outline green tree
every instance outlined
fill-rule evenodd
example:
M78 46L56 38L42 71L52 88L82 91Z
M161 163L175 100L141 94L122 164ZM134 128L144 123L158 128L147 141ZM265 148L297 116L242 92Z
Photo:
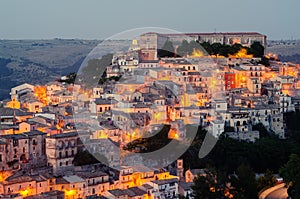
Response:
M183 40L181 44L177 49L177 55L182 56L180 57L184 57L188 55L189 53L189 44L187 40Z
M75 166L79 166L91 164L100 163L99 159L103 161L101 163L108 165L108 161L106 157L101 154L95 153L97 154L92 154L87 150L82 150L77 153L74 158L73 163Z
M263 65L266 66L270 66L270 64L269 59L264 56L263 56L260 62L258 63Z
M205 42L201 43L201 45L206 51L209 55L212 55L213 54L213 50L211 44L208 42Z
M64 82L68 83L69 84L74 84L76 79L77 74L74 72L73 72L69 74L68 73L67 78Z
M270 135L270 134L263 124L261 123L257 123L259 124L253 125L252 130L260 131L259 132L260 138L265 137L269 137Z
M280 174L284 179L284 181L288 184L292 183L294 182L296 177L299 176L300 176L300 158L299 156L295 154L291 154L289 158L289 160L280 170Z
M261 59L264 55L264 47L259 43L261 42L254 42L250 47L249 51L248 52L249 54L253 54L254 57L261 57Z
M222 49L223 45L220 43L214 43L211 45L212 51L211 55L212 53L212 55L216 55L220 54L220 50Z
M194 185L190 187L193 189L193 197L196 199L217 199L222 197L223 196L222 191L219 184L218 185L217 177L217 173L214 171L207 171L205 175L198 175L194 180Z
M288 191L289 195L293 198L300 198L300 158L299 156L295 154L291 154L289 158L289 160L280 170L280 174L283 178L288 187Z
M219 56L220 55L227 57L228 57L230 50L231 46L227 45L223 45L219 52Z
M258 179L257 185L258 183L258 189L259 191L275 186L277 181L272 172L268 169L267 168L266 174L265 172L264 176L260 176Z
M232 175L231 178L231 184L235 189L236 191L235 198L244 199L257 199L257 185L255 177L255 174L251 167L244 165L240 165L237 170L236 173L236 175Z
M160 49L158 49L158 53L159 57L174 57L175 49L172 42L168 40L164 43L164 44L162 48Z
M230 47L229 52L228 53L232 55L233 55L239 52L243 47L241 44L235 44L231 46Z

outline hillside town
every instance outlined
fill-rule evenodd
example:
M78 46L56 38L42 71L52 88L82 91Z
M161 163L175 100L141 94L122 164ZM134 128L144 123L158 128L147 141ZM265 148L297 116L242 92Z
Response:
M271 134L282 140L286 139L286 123L284 113L300 111L300 91L299 64L280 61L275 54L266 54L267 39L265 35L251 32L229 33L206 33L164 34L149 32L141 35L131 41L128 50L105 56L109 59L108 65L96 65L94 69L90 61L77 76L65 76L54 82L50 82L45 85L31 85L30 82L11 88L10 99L3 101L0 110L0 198L27 199L39 198L66 199L84 198L89 199L164 199L184 197L193 199L192 188L194 178L198 175L206 175L205 168L185 168L181 156L184 151L176 156L179 149L171 148L170 153L162 152L154 158L148 157L140 151L148 151L144 146L135 146L139 140L144 140L167 128L167 138L188 147L195 136L190 129L200 127L217 140L221 135L243 142L255 143L260 137L260 133L256 126L261 125ZM227 47L238 47L237 52L226 54L222 52L207 51L216 44ZM256 51L250 52L256 46L261 46L261 56L256 55ZM95 79L92 83L84 80ZM229 194L226 198L234 198ZM100 75L101 68L105 69ZM99 161L90 161L94 158Z

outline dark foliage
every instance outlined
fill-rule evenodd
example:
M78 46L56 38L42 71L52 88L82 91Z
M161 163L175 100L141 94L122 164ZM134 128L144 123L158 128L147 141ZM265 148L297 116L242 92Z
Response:
M108 161L107 158L100 154L92 154L87 150L82 150L77 153L74 158L73 163L75 166L79 166L91 164L100 163L99 159L104 161L101 163L108 165Z

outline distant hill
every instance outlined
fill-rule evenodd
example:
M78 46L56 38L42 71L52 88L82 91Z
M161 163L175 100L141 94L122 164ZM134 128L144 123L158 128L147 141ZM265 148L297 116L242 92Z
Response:
M54 80L63 75L73 72L77 72L82 62L86 56L94 47L98 45L101 41L91 40L90 41L84 40L73 40L56 39L52 40L0 40L0 100L9 97L10 88L19 84L26 82L34 84L43 84Z
M273 53L277 54L281 61L288 62L294 62L300 64L300 40L287 40L285 41L268 41L267 52L269 53Z

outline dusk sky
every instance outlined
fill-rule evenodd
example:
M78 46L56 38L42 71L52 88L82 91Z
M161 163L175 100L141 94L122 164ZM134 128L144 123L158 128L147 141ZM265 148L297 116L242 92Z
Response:
M245 0L186 0L182 1L168 0L60 0L0 0L0 39L37 39L68 38L91 39L104 39L112 35L129 29L136 28L153 26L173 29L182 32L209 32L256 31L267 35L269 39L300 39L300 25L299 27L300 16L299 12L300 4L299 0Z

